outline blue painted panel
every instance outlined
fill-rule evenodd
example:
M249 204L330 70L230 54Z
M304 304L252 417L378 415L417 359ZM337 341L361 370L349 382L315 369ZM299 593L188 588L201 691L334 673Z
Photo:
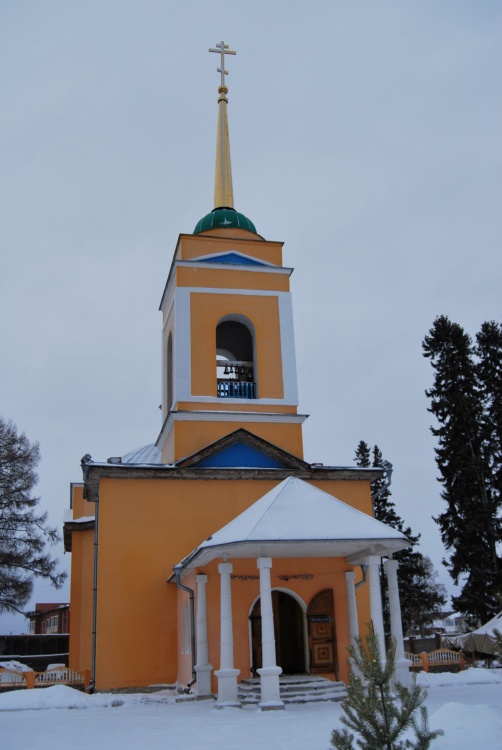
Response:
M235 468L239 467L250 468L284 468L284 466L268 456L249 446L241 442L238 442L207 458L196 464L196 467L207 468Z
M227 253L202 259L202 262L209 263L229 264L236 265L249 265L264 266L265 264L256 260L244 257L236 253Z

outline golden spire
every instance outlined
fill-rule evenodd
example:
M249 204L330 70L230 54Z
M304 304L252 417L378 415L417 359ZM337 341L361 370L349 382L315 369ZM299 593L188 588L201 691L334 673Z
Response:
M215 45L217 49L209 49L210 52L219 53L221 57L221 67L216 68L221 74L221 83L218 89L219 96L218 101L218 121L215 177L214 208L234 208L231 170L230 149L227 113L227 97L228 89L225 84L224 76L229 74L224 66L226 54L236 55L235 51L229 50L229 46L222 42Z

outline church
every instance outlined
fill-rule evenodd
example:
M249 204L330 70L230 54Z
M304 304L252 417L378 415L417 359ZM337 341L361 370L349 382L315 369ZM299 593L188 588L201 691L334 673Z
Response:
M64 528L65 549L71 553L71 593L70 668L91 669L93 690L104 690L174 684L200 698L214 698L216 707L241 705L241 682L252 678L259 685L261 709L284 707L280 689L284 676L311 675L346 682L351 668L348 647L372 620L383 651L384 639L379 571L382 557L386 558L392 633L397 642L396 678L405 683L409 673L403 650L395 552L410 546L404 535L373 518L370 486L383 470L309 464L303 457L302 426L306 415L299 414L290 279L292 269L283 264L283 243L262 238L252 221L234 208L227 111L225 56L234 53L222 42L210 51L220 54L214 208L198 222L192 233L180 234L160 304L162 316L162 423L155 444L99 462L87 454L82 460L83 481L71 485L71 508L66 512Z

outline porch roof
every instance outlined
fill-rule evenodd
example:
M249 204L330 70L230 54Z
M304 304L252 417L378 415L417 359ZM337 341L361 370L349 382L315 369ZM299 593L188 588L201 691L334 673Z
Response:
M256 558L261 556L282 557L342 557L361 558L371 554L382 555L401 550L412 544L401 532L348 505L335 497L296 477L288 477L221 529L208 538L185 558L176 568L184 574L217 558Z

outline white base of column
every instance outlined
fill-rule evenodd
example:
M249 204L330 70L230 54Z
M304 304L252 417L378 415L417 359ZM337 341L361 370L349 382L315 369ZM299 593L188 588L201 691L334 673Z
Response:
M261 696L261 700L259 707L263 710L279 710L284 709L284 704L280 698L280 688L279 677L282 672L282 668L275 666L258 668L257 672L260 676Z
M197 698L212 697L211 686L211 673L213 669L213 665L196 665L194 669L197 674Z
M363 677L362 676L358 667L355 661L352 657L349 657L348 662L349 660L349 664L350 672L352 673L357 677L361 679Z
M406 659L395 659L395 668L392 683L394 687L396 682L401 684L406 687L409 687L411 681L410 678L410 670L409 672L410 661Z
M218 693L217 700L214 707L219 709L227 707L241 707L241 704L237 697L238 692L237 687L237 678L241 671L237 669L222 669L215 672L215 675L218 679Z

